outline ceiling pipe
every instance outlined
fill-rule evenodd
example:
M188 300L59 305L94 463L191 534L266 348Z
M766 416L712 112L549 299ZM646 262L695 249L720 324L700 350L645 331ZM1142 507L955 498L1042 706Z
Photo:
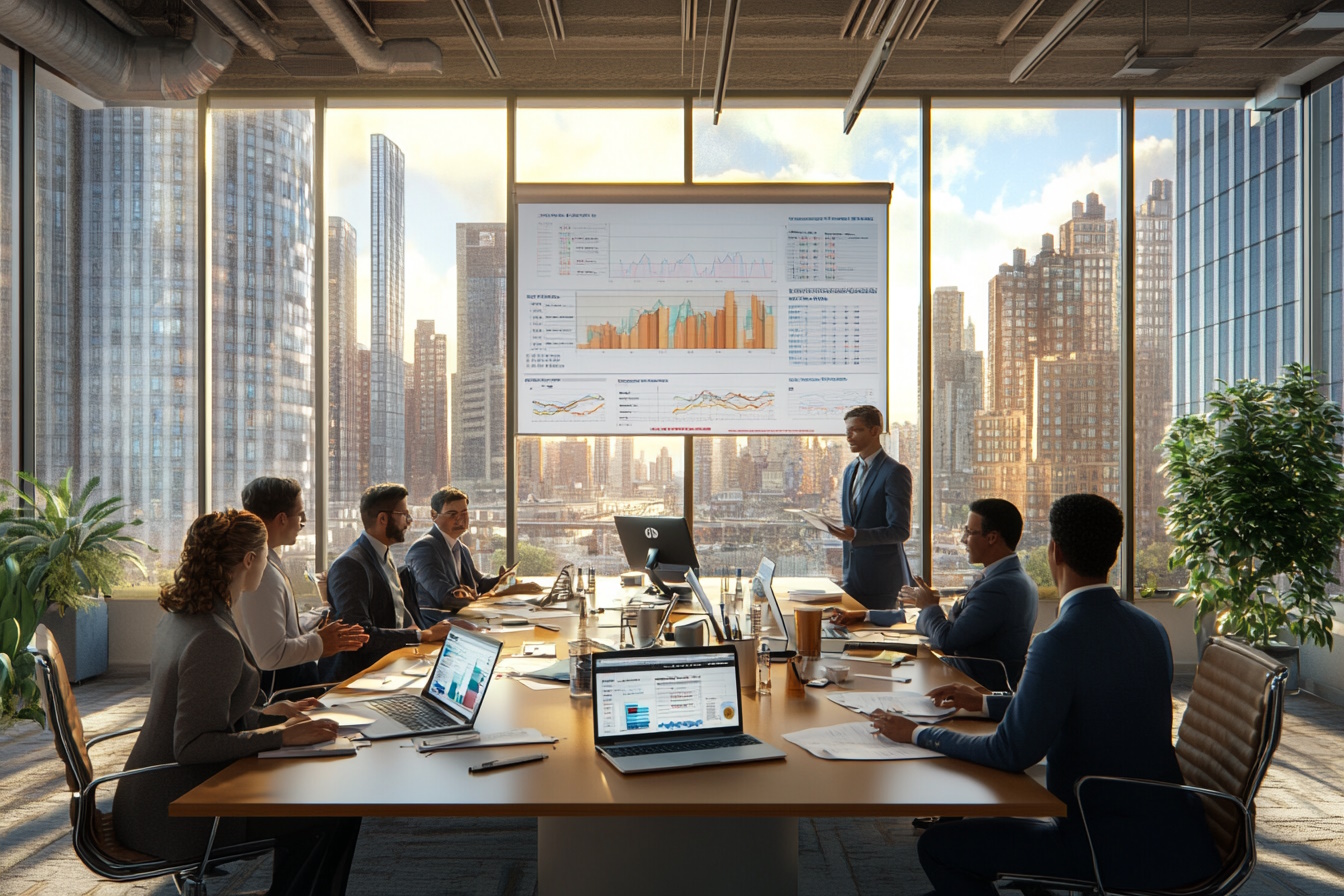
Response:
M430 39L398 39L383 41L367 37L344 0L308 0L309 4L328 27L341 45L352 57L360 69L391 74L442 74L443 66L442 50Z
M137 37L147 36L148 32L138 21L112 0L86 0L86 2L112 24L127 34Z
M235 0L196 0L204 7L245 44L263 58L273 62L277 57L278 48L274 42Z
M188 100L208 90L232 61L234 45L198 16L192 41L173 39L128 36L81 0L0 0L0 32L66 77L72 79L97 98L114 101Z

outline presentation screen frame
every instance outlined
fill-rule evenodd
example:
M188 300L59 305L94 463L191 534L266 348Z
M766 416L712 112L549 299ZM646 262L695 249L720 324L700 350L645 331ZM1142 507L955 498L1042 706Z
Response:
M517 435L562 437L592 435L668 436L833 435L842 432L844 411L868 403L888 414L889 232L891 183L763 184L516 184L511 197L510 270L510 414Z

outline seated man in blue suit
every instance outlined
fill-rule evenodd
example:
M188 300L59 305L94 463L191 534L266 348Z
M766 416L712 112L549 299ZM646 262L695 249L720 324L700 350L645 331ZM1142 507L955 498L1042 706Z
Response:
M470 552L460 539L469 529L468 499L465 493L453 486L441 488L431 496L431 519L433 523L428 532L411 545L406 557L406 566L413 576L421 615L426 622L436 622L456 613L480 595L493 589L505 571L502 567L498 576L484 576L475 565Z
M843 569L842 586L845 592L869 609L896 609L898 622L905 617L897 602L901 587L913 581L902 544L911 535L912 477L909 469L886 454L881 447L882 413L875 406L863 405L852 409L845 414L846 438L851 451L858 456L846 467L841 480L841 511L843 526L829 529L843 544Z
M962 536L970 563L984 565L968 592L945 613L939 603L940 594L916 575L915 584L901 589L901 602L919 608L915 630L928 638L930 646L947 654L979 658L952 662L957 668L993 692L1016 687L1023 668L1038 610L1038 592L1035 582L1025 572L1015 551L1023 529L1022 515L1011 502L995 497L972 502ZM830 620L845 625L866 621L879 625L891 625L900 620L896 612L886 610L850 611L834 610Z
M361 649L322 658L320 665L323 681L341 681L361 671L392 651L415 644L443 641L452 624L446 621L426 627L422 626L418 606L405 601L397 570L390 554L390 545L404 541L413 518L408 510L406 487L393 483L385 483L367 488L361 497L360 510L364 530L344 553L333 562L327 573L327 595L334 617L345 623L361 625L369 640Z
M994 768L1020 772L1047 758L1046 785L1067 807L1067 817L1051 819L970 819L931 827L921 837L918 849L922 866L939 895L994 896L996 874L1044 875L1093 880L1094 874L1074 786L1085 775L1108 775L1175 783L1182 780L1172 744L1171 651L1163 625L1120 597L1106 581L1123 534L1122 516L1113 503L1098 495L1074 494L1056 500L1050 511L1049 566L1062 597L1057 621L1034 640L1016 696L986 696L966 685L945 685L929 693L938 703L982 711L1001 721L995 733L977 736L915 724L899 716L877 712L874 725L886 737ZM1167 888L1200 881L1217 871L1219 860L1198 798L1174 790L1129 783L1100 783L1084 786L1087 820L1103 882L1118 888Z

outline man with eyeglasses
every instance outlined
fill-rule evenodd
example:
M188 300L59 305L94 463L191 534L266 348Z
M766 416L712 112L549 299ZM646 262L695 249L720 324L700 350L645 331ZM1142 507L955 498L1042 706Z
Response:
M469 623L443 621L426 626L414 601L406 601L390 547L404 541L413 518L408 508L406 487L396 483L384 483L367 488L361 497L360 510L364 531L329 568L327 579L328 598L334 615L345 622L361 625L370 640L361 650L325 658L320 666L326 681L344 680L361 671L394 650L419 643L442 642L453 624L474 629Z
M469 528L468 496L458 488L446 486L434 492L430 499L432 525L426 534L413 543L406 556L406 567L414 581L416 598L423 620L439 621L456 613L479 596L493 589L507 571L503 566L495 577L483 575L475 565L470 551L461 540Z
M262 671L262 688L265 693L319 684L319 678L318 659L359 648L369 639L359 626L330 620L328 609L300 614L294 597L293 584L280 559L280 548L294 545L307 520L299 481L292 478L264 476L251 480L242 491L243 508L259 517L266 526L268 537L268 562L257 590L241 594L231 610L240 635Z
M965 656L951 663L991 691L1003 692L1018 685L1037 615L1038 595L1036 584L1024 570L1015 550L1023 529L1023 518L1015 505L1003 499L991 498L973 501L961 539L971 563L984 565L968 591L945 613L939 602L941 594L918 576L900 591L901 602L919 609L915 630L929 639L930 646L949 655ZM842 625L865 621L885 626L902 620L894 612L878 610L850 612L832 611L831 620Z

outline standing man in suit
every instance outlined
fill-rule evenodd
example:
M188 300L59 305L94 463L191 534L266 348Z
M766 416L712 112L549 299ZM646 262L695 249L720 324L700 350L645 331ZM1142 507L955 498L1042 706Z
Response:
M406 557L406 565L414 579L416 595L422 618L428 622L437 622L465 607L480 594L488 592L498 583L500 576L483 576L475 565L470 551L460 540L469 528L468 498L460 489L448 486L439 489L432 495L430 504L432 525L427 533L411 545Z
M328 621L327 612L298 613L291 579L280 560L278 548L294 545L307 520L299 481L292 478L264 476L255 478L244 487L242 497L243 508L259 517L267 529L268 559L256 591L240 593L232 608L239 633L261 672L263 694L287 689L319 684L318 659L359 648L369 639L359 626Z
M845 592L869 609L896 609L896 621L903 620L904 614L896 602L901 588L913 581L902 544L910 535L912 491L912 477L908 468L888 456L881 448L880 437L883 427L882 413L876 407L865 405L851 409L845 416L846 436L850 449L857 457L844 469L841 484L842 527L830 527L830 532L843 541L843 569L842 586Z
M336 616L347 623L361 625L369 640L360 650L324 658L321 665L324 680L337 681L348 678L394 650L419 643L442 642L451 626L451 622L443 621L428 627L422 627L417 604L405 601L396 566L390 554L390 546L404 541L413 518L408 509L406 487L395 483L384 483L367 488L361 497L360 510L364 530L329 569L327 577L328 599Z
M939 894L995 896L994 878L1001 873L1095 879L1074 785L1084 776L1101 775L1180 783L1182 779L1172 744L1172 660L1168 638L1161 624L1123 599L1106 581L1123 534L1122 513L1109 501L1098 495L1074 494L1058 499L1051 508L1048 559L1054 581L1062 595L1058 620L1034 640L1016 696L986 696L961 683L936 688L929 694L938 704L981 711L1001 720L995 733L977 736L915 724L899 716L878 712L873 723L883 736L991 767L1020 772L1047 758L1046 785L1067 807L1067 817L1050 819L970 819L931 827L921 837L918 848L922 866ZM1198 798L1177 791L1131 783L1099 782L1083 786L1087 828L1091 835L1102 880L1119 889L1167 888L1197 882L1212 874L1220 863Z
M1018 508L1002 498L977 499L970 506L962 537L970 563L984 565L970 589L945 614L939 603L940 594L916 575L915 584L901 589L901 603L919 608L915 630L929 639L930 646L945 653L983 659L953 660L953 665L993 692L1016 687L1022 671L1038 611L1038 592L1035 582L1026 574L1015 552L1024 524ZM899 621L891 610L847 611L835 610L830 617L833 622L847 625L863 621L885 626Z

